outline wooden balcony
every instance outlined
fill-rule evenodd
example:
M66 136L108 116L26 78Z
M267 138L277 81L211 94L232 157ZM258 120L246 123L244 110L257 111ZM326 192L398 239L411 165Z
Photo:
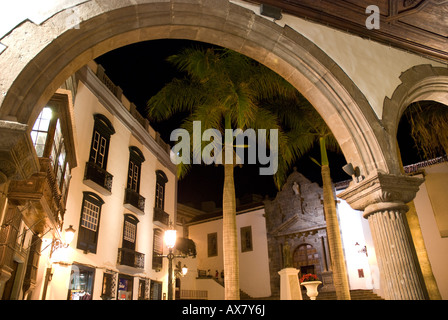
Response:
M144 269L145 254L138 252L137 251L125 248L119 248L118 251L117 265L123 265L128 266L139 269Z
M112 175L102 168L100 168L96 163L87 162L85 168L84 183L99 192L104 195L110 195L112 188L113 175Z
M135 213L142 215L145 213L145 198L138 193L131 189L126 188L125 191L124 206L129 210Z
M40 172L34 174L29 178L25 180L11 181L8 191L8 196L10 203L22 209L23 219L28 227L36 234L42 233L49 229L58 230L62 227L65 207L54 172L50 159L46 158L39 158Z

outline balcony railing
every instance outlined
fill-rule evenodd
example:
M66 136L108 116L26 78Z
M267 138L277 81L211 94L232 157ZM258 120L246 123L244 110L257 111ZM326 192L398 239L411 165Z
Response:
M140 269L144 269L144 264L145 256L144 254L130 249L124 248L119 248L118 251L118 255L117 264L120 265L124 265Z
M145 206L145 198L138 193L131 189L126 188L128 189L125 189L125 197L124 201L125 207L129 208L128 209L140 214L144 214ZM129 205L131 206L133 207L129 207Z
M100 168L97 164L90 162L86 162L84 181L91 181L97 184L102 189L98 191L106 191L101 193L105 194L109 194L111 193L113 177L112 175L102 168ZM89 185L92 187L94 186Z
M193 300L208 300L208 291L206 290L181 290L180 293L180 299Z
M153 221L155 222L159 222L166 226L170 225L169 224L169 214L164 211L165 210L155 207L154 208L154 212Z

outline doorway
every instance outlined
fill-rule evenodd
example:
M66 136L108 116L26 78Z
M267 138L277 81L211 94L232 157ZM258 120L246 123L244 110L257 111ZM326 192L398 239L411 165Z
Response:
M321 273L320 258L316 248L309 244L300 244L295 250L293 256L293 265L295 268L300 269L300 274L302 275L310 273L315 274Z

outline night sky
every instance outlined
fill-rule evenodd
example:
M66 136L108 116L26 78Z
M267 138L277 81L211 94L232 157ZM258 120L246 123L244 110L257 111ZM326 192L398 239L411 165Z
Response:
M100 64L104 67L107 75L114 83L122 88L125 96L136 105L140 112L145 116L145 106L150 97L158 92L167 83L176 77L183 77L183 75L164 59L169 56L178 52L184 47L213 46L208 44L186 40L175 40L165 39L137 43L117 49L95 59ZM221 206L224 175L224 170L222 166L208 165L195 165L186 177L179 181L178 200L182 203L196 203L212 200L216 202L218 207ZM246 165L241 168L235 167L235 185L237 198L249 194L258 194L262 196L274 197L277 192L271 176L259 176L257 165ZM411 164L421 160L413 147L413 142L409 137L409 128L405 120L400 126L398 136L400 146L404 154L403 159L404 165ZM299 172L312 181L322 185L319 167L306 155L295 164ZM180 114L167 121L157 123L151 122L151 126L162 135L164 141L173 145L170 141L170 133L179 126L185 115ZM342 154L329 152L330 166L334 182L351 179L342 169L346 162ZM317 147L308 154L317 159L319 158L319 151Z

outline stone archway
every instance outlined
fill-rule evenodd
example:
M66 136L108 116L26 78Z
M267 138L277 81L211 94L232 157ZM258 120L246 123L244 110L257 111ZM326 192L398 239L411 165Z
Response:
M420 227L415 218L416 214L409 211L409 206L421 182L414 178L397 175L384 175L380 172L374 179L369 179L342 192L339 196L344 199L355 209L364 210L364 217L368 219L383 280L386 299L425 299L428 294L431 299L435 299L439 296L428 260L425 256L426 248L415 248L420 251L419 260L425 283L419 277L419 267L413 260L413 241L410 234L416 239L416 243L420 243L421 233ZM432 100L446 104L448 100L448 69L426 65L419 65L408 70L400 76L402 82L396 89L390 99L386 98L384 104L384 109L382 122L386 132L389 132L391 144L391 152L396 155L396 161L398 161L398 153L396 141L396 136L400 119L405 109L413 102L425 100ZM399 256L400 261L392 262L394 256ZM398 255L397 248L402 252Z
M57 12L39 25L26 20L1 40L7 47L0 55L0 66L4 72L0 84L0 119L7 120L30 126L51 96L64 80L89 61L113 49L140 41L167 38L180 38L207 42L223 46L242 53L266 65L289 81L312 103L328 124L338 140L347 161L360 168L364 176L376 171L392 172L396 169L390 166L389 143L376 116L364 96L338 65L314 44L289 27L282 27L257 15L252 11L226 1L214 1L156 2L149 0L136 3L135 2L86 1L74 7ZM75 13L79 25L67 23Z
M397 232L389 211L399 216L405 208L403 202L413 198L421 181L400 176L394 141L384 128L363 94L355 84L329 56L309 40L288 26L282 27L236 4L220 0L186 0L182 1L128 0L118 1L100 0L72 1L78 5L64 9L53 8L40 22L23 21L2 38L1 43L7 48L0 48L0 157L4 160L0 164L0 187L7 188L6 180L14 178L24 179L38 170L29 136L29 132L40 111L63 82L71 75L91 60L111 50L136 42L166 38L197 40L223 46L241 53L262 63L282 76L299 90L314 106L329 126L339 143L347 161L360 170L360 174L366 178L360 183L353 183L344 195L354 209L366 209L366 216L375 218L373 223L387 224L390 235L398 232L398 242L405 245L405 251L398 253L406 259L390 262L400 267L412 264L408 250L409 241L402 227L404 223L399 220ZM404 282L392 273L386 274L395 285L404 283L405 291L422 291L412 289L414 280ZM383 257L390 256L390 252L385 249ZM406 294L398 297L408 298L413 296ZM376 221L386 215L386 221ZM397 297L392 290L390 297Z
M428 100L432 100L443 104L448 105L448 68L434 67L430 65L418 65L404 72L400 77L401 83L394 92L391 98L386 98L384 102L383 122L388 131L396 135L398 128L399 122L406 108L411 104L418 101Z
M406 108L415 102L429 100L435 101L443 104L448 105L448 69L429 65L418 65L404 72L400 77L402 82L395 90L391 98L387 98L384 103L384 108L383 121L389 132L396 134L400 120ZM430 299L440 300L441 296L432 270L416 210L415 206L412 202L408 204L410 208L406 215L408 224L411 232L417 256L421 269L422 274Z

